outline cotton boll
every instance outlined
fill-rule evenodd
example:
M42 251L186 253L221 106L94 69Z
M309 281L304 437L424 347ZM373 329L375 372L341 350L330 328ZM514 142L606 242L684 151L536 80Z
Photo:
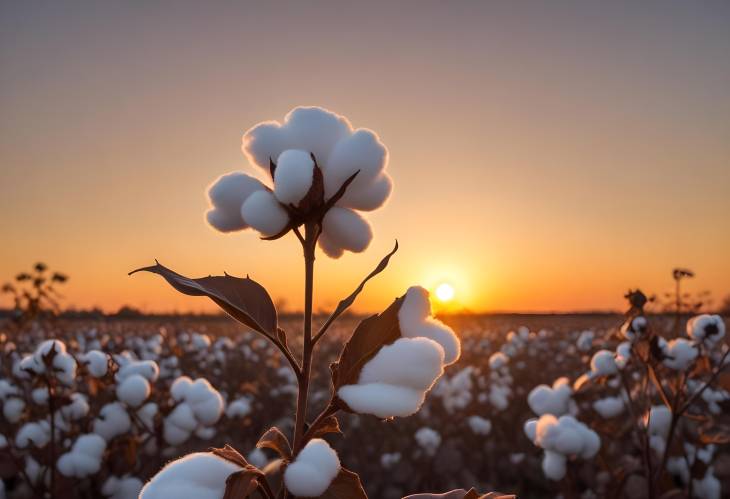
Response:
M94 420L93 427L93 432L103 437L107 442L118 436L127 433L131 428L131 420L123 405L117 402L107 404L102 407L98 418Z
M708 348L712 348L719 343L725 337L726 331L725 324L721 316L717 315L702 314L694 317L689 320L687 324L687 333L694 341L704 343Z
M720 480L714 475L714 468L709 466L702 480L695 479L693 482L694 488L694 497L705 499L720 499L722 495L722 488Z
M230 232L248 228L241 215L241 207L248 197L255 192L267 189L259 180L240 172L233 172L220 177L211 185L208 191L208 195L212 208L206 213L206 219L212 227L222 232Z
M15 437L15 443L18 448L24 449L32 445L37 448L43 448L50 440L50 427L48 421L43 420L36 422L30 422L23 425L18 431Z
M621 334L632 343L646 334L648 327L648 320L643 316L637 316L626 321L621 327Z
M250 399L244 398L240 398L230 403L226 409L226 413L227 417L232 418L243 418L250 414L252 410L251 403Z
M284 474L284 481L287 489L294 495L300 497L317 497L321 495L327 490L334 479L340 472L340 462L336 452L332 449L326 441L317 438L310 440L287 468Z
M537 432L537 426L538 420L536 417L525 422L523 429L525 434L528 438L530 440L534 442L536 440Z
M189 385L183 399L190 405L195 415L196 419L205 425L212 425L216 423L222 414L223 408L223 400L219 392L213 388L207 380L203 378L199 378Z
M372 230L367 221L354 211L346 208L335 206L328 211L322 222L322 234L320 238L320 246L328 256L335 258L342 254L341 250L346 250L357 253L365 250L368 246L373 237Z
M267 122L257 125L246 132L243 138L243 152L251 162L265 169L269 168L269 158L277 158L285 149L300 149L313 153L320 164L326 164L332 151L337 143L351 134L352 128L347 119L320 107L297 107L287 114L282 125L276 122Z
M451 328L431 316L431 309L428 291L420 286L412 286L407 292L398 314L400 330L403 337L424 337L432 339L441 345L444 350L444 364L449 365L455 362L460 357L460 342Z
M153 360L147 360L143 361L130 361L123 365L116 374L116 379L119 383L131 375L139 374L150 382L154 382L158 379L159 373L159 366Z
M481 436L487 435L491 432L492 426L491 421L476 415L469 417L468 422L469 426L474 433Z
M89 412L89 405L86 396L80 393L75 393L71 395L71 402L61 407L60 411L64 418L69 421L74 421L85 417Z
M435 381L443 372L442 364L444 355L443 350L439 344L426 338L400 338L392 344L382 347L372 359L368 361L361 371L358 384L381 383L402 386L422 391L429 390Z
M374 132L366 129L359 129L353 134L337 143L333 150L325 169L325 198L330 198L338 191L345 181L355 173L359 171L358 175L348 188L348 191L358 191L376 179L386 166L388 158L388 151ZM340 204L348 207L347 191Z
M117 398L121 401L132 407L137 407L143 403L150 395L150 386L147 380L139 374L135 374L126 378L117 386L116 393Z
M173 382L170 388L170 394L172 398L176 401L183 401L185 397L193 383L192 379L187 376L180 376Z
M101 462L102 456L106 447L106 443L104 439L98 435L94 434L81 435L75 442L71 451L60 456L57 462L57 468L64 476L82 478L98 472L101 467Z
M313 182L314 170L315 164L308 152L301 150L291 149L284 151L278 158L274 178L274 194L281 203L297 205L306 195L312 186Z
M694 362L698 355L698 351L690 341L679 337L668 342L664 350L664 354L668 357L663 360L664 365L674 370L683 371L687 370Z
M586 352L590 350L593 342L594 336L594 332L590 330L582 331L576 343L576 345L580 351Z
M427 427L423 427L418 430L415 435L416 440L420 447L430 456L434 456L441 443L442 439L439 433L432 429Z
M557 481L562 480L566 473L567 469L567 461L565 456L559 453L548 451L546 451L543 457L542 464L542 469L546 477L552 480Z
M101 490L102 494L111 499L137 499L144 484L139 478L128 475L122 477L118 477L111 475L104 483Z
M671 411L664 405L659 405L657 406L653 406L650 411L645 417L645 426L648 422L648 429L650 434L656 436L666 439L671 421Z
M140 407L136 412L137 416L147 429L151 431L155 427L154 419L158 411L158 406L155 402L150 402Z
M272 236L277 234L283 230L289 222L289 216L285 210L270 191L266 190L253 192L246 200L241 207L241 214L245 222L264 236Z
M166 499L180 497L187 497L199 499L221 499L225 493L226 480L230 475L243 469L233 463L209 453L194 453L169 463L148 482L141 491L139 499Z
M370 414L383 419L396 416L406 417L416 413L423 403L425 396L424 391L392 385L371 383L364 385L348 385L341 387L338 391L338 395L354 412L362 414Z
M509 361L509 359L504 353L500 352L496 352L490 356L489 361L489 365L491 370L497 370L507 365Z
M13 397L7 399L3 404L3 414L5 418L8 422L12 424L16 423L21 420L26 405L24 401L19 398Z
M86 365L86 367L90 375L96 378L102 377L107 374L108 366L108 356L103 352L96 350L92 350L79 356L79 360Z
M538 415L551 414L558 416L568 413L569 407L569 403L572 392L572 390L568 384L564 383L562 378L554 383L552 388L546 385L540 385L534 388L528 396L528 404L533 411Z
M337 205L356 210L363 211L372 211L383 206L393 189L393 182L390 176L383 172L374 179L363 185L355 185L356 188L350 189L353 185L357 183L357 178L347 189L345 194L342 199L338 201Z
M602 418L609 419L620 415L624 410L624 401L619 397L608 397L594 401L593 406L594 410L600 414Z
M591 360L591 366L592 374L596 376L609 376L618 373L618 366L616 365L614 353L607 350L600 350L594 354Z

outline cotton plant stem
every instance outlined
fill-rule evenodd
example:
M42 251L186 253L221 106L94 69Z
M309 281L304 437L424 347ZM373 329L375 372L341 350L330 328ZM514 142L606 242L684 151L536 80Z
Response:
M312 318L315 250L318 233L317 226L308 223L305 227L305 233L303 246L305 265L305 288L303 336L303 355L301 373L299 380L297 407L293 444L293 451L295 455L300 451L304 444L305 425L307 409L309 385L311 374L311 366L313 345L312 336Z

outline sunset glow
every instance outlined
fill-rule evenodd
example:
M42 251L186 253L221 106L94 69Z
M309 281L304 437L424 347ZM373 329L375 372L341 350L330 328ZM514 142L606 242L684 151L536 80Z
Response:
M455 295L455 291L452 285L448 283L441 283L436 289L435 293L438 300L445 303L449 302L453 299Z

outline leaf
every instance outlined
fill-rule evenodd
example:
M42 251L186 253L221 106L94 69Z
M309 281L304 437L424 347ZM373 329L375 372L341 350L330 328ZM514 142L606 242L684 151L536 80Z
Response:
M228 476L226 480L226 484L223 499L265 498L265 493L261 491L259 480L262 476L260 470L255 469L245 469L234 473Z
M484 494L480 494L476 489L472 488L467 491L464 489L457 489L441 494L429 493L425 493L410 495L402 499L515 499L516 495L507 494L503 494L499 492L491 492Z
M129 275L143 271L155 273L161 276L172 286L181 293L192 296L207 296L226 312L241 323L261 333L273 338L277 336L277 313L272 300L267 291L261 285L249 278L240 278L231 276L227 274L223 276L211 276L195 279L185 277L163 266L156 261L156 265L133 270Z
M382 259L373 271L369 274L364 279L350 295L341 301L322 327L317 335L317 337L321 336L327 329L332 322L333 322L352 305L357 297L362 291L365 285L368 281L387 268L390 258L396 253L399 248L397 240L396 241L393 250Z
M292 450L289 442L285 435L276 427L272 427L260 438L256 445L257 448L268 448L273 450L279 454L283 459L291 460L292 456Z
M219 457L235 464L243 468L249 467L249 464L243 456L236 450L232 447L227 444L222 448L212 448L208 451Z
M341 467L339 474L334 479L327 490L320 497L320 499L367 499L367 495L357 474Z
M707 429L701 429L699 437L700 441L704 444L716 444L721 445L730 443L730 427L724 426L717 426Z
M337 418L333 415L331 415L321 421L313 431L312 434L312 438L318 438L322 436L327 434L332 433L342 434Z
M345 345L337 362L333 363L331 367L335 392L343 385L356 383L363 365L374 356L382 346L392 343L401 335L398 318L398 313L404 300L404 296L395 300L385 311L378 315L374 315L361 322Z

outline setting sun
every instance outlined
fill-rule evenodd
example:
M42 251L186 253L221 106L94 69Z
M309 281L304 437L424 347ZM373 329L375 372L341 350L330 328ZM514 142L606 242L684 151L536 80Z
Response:
M441 283L436 289L435 294L439 301L444 302L448 302L452 300L455 294L455 290L454 290L453 286L447 283Z

